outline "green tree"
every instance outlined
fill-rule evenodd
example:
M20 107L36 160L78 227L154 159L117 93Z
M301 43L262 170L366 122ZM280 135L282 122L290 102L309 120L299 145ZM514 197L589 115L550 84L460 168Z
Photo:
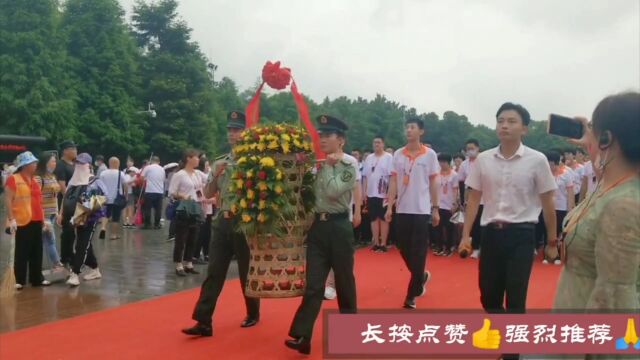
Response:
M73 84L78 93L77 112L78 119L76 124L79 134L77 139L84 148L94 153L123 156L129 154L140 155L146 151L147 146L143 139L146 122L145 116L135 113L144 106L138 100L140 93L140 79L137 66L138 56L135 44L123 19L124 12L116 0L68 0L65 4L65 10L62 21L62 30L66 37L66 45Z
M138 44L144 51L141 64L143 80L144 98L154 102L157 108L157 115L146 133L145 139L155 153L166 159L176 159L185 148L194 147L211 154L216 152L222 147L218 144L222 139L220 134L215 133L225 121L221 104L216 107L213 82L207 66L208 62L195 42L191 41L191 29L178 17L176 0L162 0L156 3L148 4L142 1L136 2L132 19Z
M57 0L0 0L0 57L0 133L43 136L56 143L64 138L73 138L79 135L75 125L75 93L70 85L66 72L66 57L57 27L60 17Z

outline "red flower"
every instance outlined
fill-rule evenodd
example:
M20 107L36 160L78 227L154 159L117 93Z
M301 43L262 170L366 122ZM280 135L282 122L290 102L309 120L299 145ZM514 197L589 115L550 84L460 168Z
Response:
M255 202L251 201L248 203L248 208L253 208L255 204L253 203Z
M243 194L242 190L239 190L236 192L237 196L241 197Z
M264 171L262 170L258 172L258 176L261 180L265 180L267 177L267 173Z
M272 63L269 60L264 66L262 72L262 76L263 80L271 87L278 90L282 90L288 86L291 80L291 72L289 68L281 68L279 61Z
M264 200L268 197L268 193L264 191L261 191L259 195L260 199Z
M245 183L245 185L248 189L249 188L253 187L253 182L251 180L247 180Z

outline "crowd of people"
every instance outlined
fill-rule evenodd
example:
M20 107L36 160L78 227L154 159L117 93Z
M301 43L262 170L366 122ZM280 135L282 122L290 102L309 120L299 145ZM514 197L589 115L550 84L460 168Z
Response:
M425 295L427 282L433 277L426 264L429 248L435 256L459 255L479 260L480 303L487 312L524 312L532 264L539 251L545 264L564 265L554 305L556 309L612 310L640 308L640 146L636 136L640 133L640 94L632 92L609 96L598 103L591 122L577 117L584 129L583 138L572 141L572 146L543 154L522 144L531 120L528 112L521 104L505 103L496 112L496 134L501 144L484 152L479 141L469 138L460 154L441 153L421 140L427 130L419 117L406 119L405 125L406 145L396 150L386 147L383 134L373 138L371 151L352 150L351 155L343 153L348 125L329 114L318 117L321 149L329 155L316 174L316 216L307 238L306 292L294 319L286 346L309 354L311 333L323 299L337 296L341 313L357 312L353 257L356 242L378 253L387 253L390 246L396 246L411 275L402 307L415 310L417 297ZM69 271L67 285L78 286L83 264L85 282L102 277L92 245L93 232L99 229L99 239L118 240L123 228L161 229L164 215L170 222L169 236L174 242L173 260L177 277L200 273L193 265L210 263L193 316L198 324L182 331L189 335L212 336L212 316L232 257L237 258L242 288L246 285L249 250L243 237L233 231L234 220L230 204L224 200L234 155L232 151L211 163L201 152L187 148L180 162L161 166L159 157L153 156L138 169L130 158L123 170L118 158L97 156L95 163L88 153L77 154L77 145L70 140L60 144L61 158L50 152L37 158L29 152L22 153L2 177L8 214L7 228L16 238L15 267L17 289L29 282L34 286L51 285L41 274L43 250L57 271ZM233 147L244 127L244 113L229 112L227 128L229 144ZM249 327L259 323L260 301L244 296L248 314L240 326ZM60 250L58 255L53 224L62 227Z

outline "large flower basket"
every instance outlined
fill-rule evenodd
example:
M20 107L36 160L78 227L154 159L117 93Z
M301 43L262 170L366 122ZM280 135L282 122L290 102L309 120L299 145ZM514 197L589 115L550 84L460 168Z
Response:
M233 150L240 156L232 178L230 192L233 198L232 211L239 216L239 230L245 234L250 250L250 260L247 285L245 293L248 297L279 298L302 296L305 286L305 253L304 240L312 218L313 193L312 188L313 177L312 173L313 161L310 145L305 131L296 126L280 125L259 126L248 129L243 133L242 140Z

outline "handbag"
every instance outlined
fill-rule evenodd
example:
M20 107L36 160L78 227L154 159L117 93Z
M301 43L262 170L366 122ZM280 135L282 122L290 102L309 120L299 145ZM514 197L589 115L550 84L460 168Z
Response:
M167 220L171 221L175 219L176 215L176 211L180 201L175 199L170 199L166 207L165 212L165 216Z
M453 214L450 220L451 223L456 224L464 224L464 213L461 209Z
M176 210L175 218L179 220L184 221L191 223L197 223L199 224L204 223L205 220L201 205L197 201L190 199L179 201Z
M120 188L121 182L121 174L122 173L118 172L118 180L116 190L117 193L113 203L114 206L120 209L121 209L125 208L127 204L127 200L125 196L122 194L120 194L121 186ZM123 190L122 188L123 192L124 194L124 188Z

